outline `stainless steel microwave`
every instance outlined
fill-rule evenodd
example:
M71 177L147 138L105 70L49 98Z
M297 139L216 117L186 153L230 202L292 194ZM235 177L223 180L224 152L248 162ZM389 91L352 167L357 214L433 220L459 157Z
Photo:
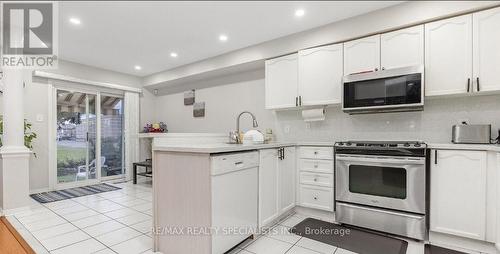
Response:
M366 73L352 74L343 77L342 92L342 108L344 112L352 114L390 112L413 111L423 110L424 102L424 66L412 66L410 67L397 68Z

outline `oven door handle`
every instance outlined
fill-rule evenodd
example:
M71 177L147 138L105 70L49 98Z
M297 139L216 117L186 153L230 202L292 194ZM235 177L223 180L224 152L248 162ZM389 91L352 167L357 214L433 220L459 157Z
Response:
M425 160L424 158L412 159L398 159L374 157L358 157L350 156L336 155L336 160L352 162L357 162L378 163L386 163L404 165L412 164L419 165L423 165L425 164Z
M375 209L367 207L342 203L338 203L339 206L343 206L356 209L369 211L372 212L383 213L397 216L406 217L414 219L421 220L425 218L425 216L421 215L414 215L406 213L403 213L392 211L380 209Z

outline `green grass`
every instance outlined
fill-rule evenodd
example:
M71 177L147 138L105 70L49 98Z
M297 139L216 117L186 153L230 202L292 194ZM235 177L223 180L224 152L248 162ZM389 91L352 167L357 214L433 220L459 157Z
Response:
M58 146L57 153L57 160L59 161L74 160L72 161L79 160L85 160L86 154L86 148L79 148L63 146Z

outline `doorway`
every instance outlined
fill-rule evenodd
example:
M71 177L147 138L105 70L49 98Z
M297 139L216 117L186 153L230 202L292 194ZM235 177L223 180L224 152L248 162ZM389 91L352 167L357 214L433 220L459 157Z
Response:
M55 89L56 103L56 132L56 184L55 189L61 189L98 183L102 181L124 177L125 171L124 154L124 124L123 97L115 95L78 91L72 91L65 89Z

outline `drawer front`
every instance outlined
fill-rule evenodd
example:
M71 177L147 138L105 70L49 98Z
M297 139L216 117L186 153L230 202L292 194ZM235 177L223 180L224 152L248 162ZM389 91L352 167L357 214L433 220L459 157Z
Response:
M324 210L333 212L333 188L329 187L319 187L300 184L300 206Z
M400 212L391 211L383 209L376 209L368 207L348 204L337 202L336 207L336 218L337 222L363 227L409 237L421 240L425 239L426 233L427 232L425 215L419 215Z
M333 160L333 147L300 147L300 158L311 159Z
M327 187L333 187L333 174L316 173L306 172L301 172L300 175L300 184L305 184L318 186Z
M333 174L334 170L334 168L333 161L325 160L304 159L300 159L299 162L299 167L300 171L307 171L323 173L328 173Z

